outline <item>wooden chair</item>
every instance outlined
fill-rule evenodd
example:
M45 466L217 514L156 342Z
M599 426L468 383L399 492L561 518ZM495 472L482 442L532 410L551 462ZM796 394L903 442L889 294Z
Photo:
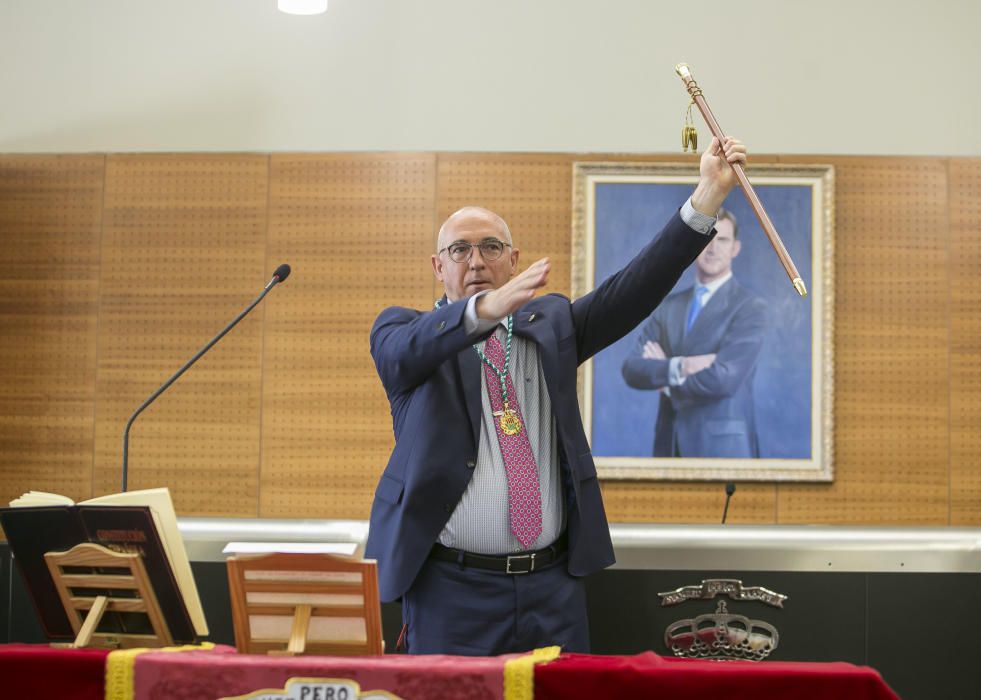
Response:
M237 650L244 653L346 655L375 655L383 653L380 606L376 562L328 554L274 553L270 554L233 556L226 559Z

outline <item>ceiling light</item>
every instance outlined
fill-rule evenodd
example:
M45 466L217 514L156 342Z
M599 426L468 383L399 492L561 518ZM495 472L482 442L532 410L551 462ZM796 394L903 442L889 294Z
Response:
M278 10L289 14L302 15L309 15L318 14L326 12L328 5L328 0L278 0Z

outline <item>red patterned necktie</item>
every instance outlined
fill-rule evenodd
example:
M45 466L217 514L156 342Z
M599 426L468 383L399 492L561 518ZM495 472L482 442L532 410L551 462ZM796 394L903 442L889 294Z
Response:
M511 530L526 550L537 540L542 530L542 518L541 499L537 465L531 448L526 424L519 408L513 383L505 363L504 353L500 342L494 333L485 342L484 354L497 367L506 371L506 385L509 407L516 412L521 423L521 430L515 435L508 435L503 431L499 419L494 421L508 480L509 514ZM483 362L492 413L503 411L503 401L499 377Z

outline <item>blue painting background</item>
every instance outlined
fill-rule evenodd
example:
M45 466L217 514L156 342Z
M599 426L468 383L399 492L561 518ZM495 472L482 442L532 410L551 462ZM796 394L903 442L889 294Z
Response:
M741 283L766 301L769 323L756 374L754 387L761 458L809 459L811 455L811 297L799 298L742 192L734 191L723 205L737 217L742 250L733 262L733 273ZM595 282L601 281L624 266L680 207L694 189L691 185L640 183L596 183L595 188ZM593 358L592 449L594 456L651 457L660 392L630 389L622 379L621 364L637 343L638 331L634 331ZM811 238L811 187L795 185L753 185L809 289L813 289ZM687 269L672 293L691 287L694 277L693 268Z

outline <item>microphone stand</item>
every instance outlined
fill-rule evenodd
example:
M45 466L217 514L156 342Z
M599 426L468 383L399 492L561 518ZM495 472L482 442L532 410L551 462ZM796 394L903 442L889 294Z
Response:
M157 398L240 321L262 300L275 285L282 281L277 273L253 302L240 313L223 329L202 348L171 377L142 403L130 417L125 427L123 439L122 472L122 492L127 492L129 432L136 418ZM286 275L282 275L284 279Z
M727 516L730 500L736 489L736 486L734 482L727 482L725 487L726 497L722 519L721 524L725 525Z

